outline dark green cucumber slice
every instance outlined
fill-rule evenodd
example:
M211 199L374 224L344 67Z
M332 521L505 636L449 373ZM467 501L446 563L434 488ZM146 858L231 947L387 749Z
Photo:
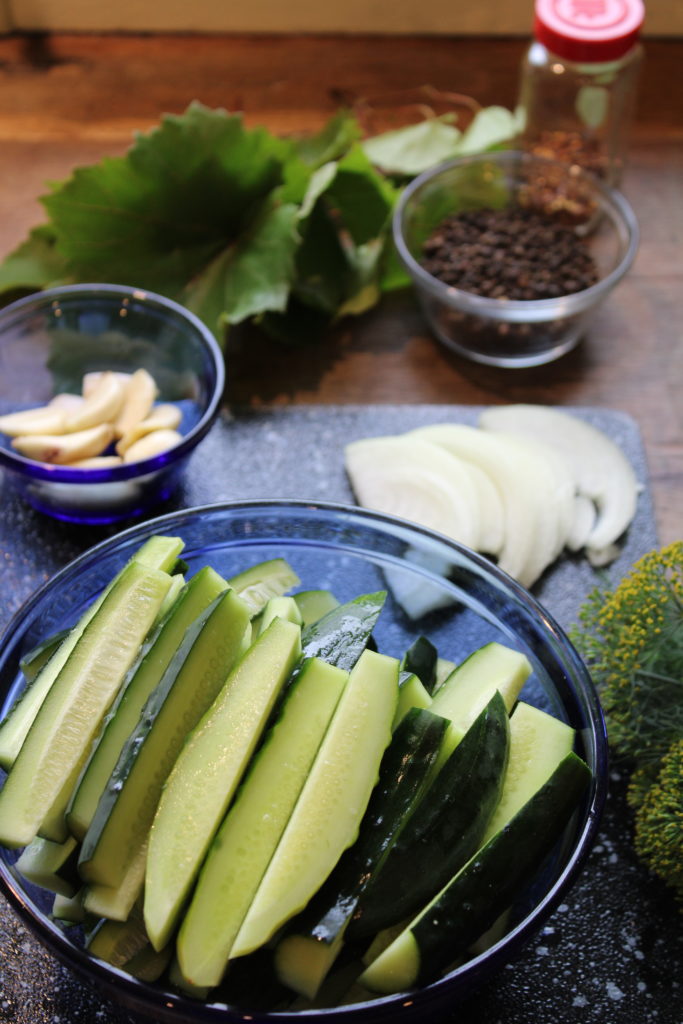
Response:
M532 878L561 835L590 781L591 771L573 751L563 759L551 776L512 819L481 848L435 898L366 969L359 980L362 985L380 993L393 993L431 982L493 924Z
M399 696L394 724L394 730L396 728L412 708L430 709L432 702L432 698L418 677L415 673L402 672L399 679Z
M119 573L83 614L78 622L57 647L52 656L18 699L0 726L0 767L9 770L14 762L42 703L86 626L95 614L121 574ZM155 536L144 543L131 559L147 567L167 571L172 567L184 543L178 538Z
M301 591L293 595L301 613L304 626L312 625L339 605L339 601L330 591L322 589Z
M303 908L329 875L344 850L353 843L376 781L382 756L390 740L398 687L398 663L394 658L365 650L354 667L289 821L246 915L234 944L231 957L242 956L260 947L288 920Z
M428 638L420 635L407 650L401 662L401 671L414 673L419 679L429 694L433 692L437 680L436 672L438 657L437 650Z
M125 965L125 972L140 980L151 982L157 981L167 968L173 955L173 951L170 945L163 950L157 952L149 942L145 947L133 956Z
M311 999L315 998L342 945L346 929L363 892L382 868L390 849L423 796L447 726L447 721L424 710L411 708L395 732L381 762L379 777L361 824L357 840L342 856L332 873L302 913L288 926L286 935L278 944L275 955L275 967L279 979L291 989Z
M165 618L159 624L144 647L111 709L67 808L67 824L72 834L82 841L93 819L99 799L117 762L124 744L138 722L146 701L164 673L181 642L186 630L191 624L228 585L213 569L207 567L200 570L185 586Z
M116 967L125 967L129 961L149 945L140 908L136 907L126 922L103 920L96 924L86 939L86 947L91 955Z
M162 948L171 936L210 845L260 739L276 700L301 653L300 627L278 616L257 639L230 674L223 688L199 723L189 735L164 787L151 830L145 884L145 920L150 940L156 949Z
M348 943L359 943L414 914L438 892L480 845L488 823L500 798L508 760L509 744L509 720L503 698L497 692L476 719L438 773L425 796L389 851L380 871L369 883L359 900L356 911L347 931Z
M25 847L15 865L16 870L30 882L49 891L67 897L72 897L79 887L77 875L74 869L78 854L76 840L71 836L63 843L58 843L38 837Z
M79 866L85 881L112 887L120 885L128 868L146 841L163 786L186 738L216 697L232 668L248 645L251 631L249 610L241 599L231 590L220 595L192 624L158 685L149 697L137 726L126 742L107 786L101 797L93 820L83 841Z
M270 598L282 595L300 583L299 578L290 565L283 558L277 558L257 564L229 579L229 586L238 593L249 609L252 616L259 614L263 609Z
M348 678L348 673L317 659L310 659L288 691L279 716L250 767L248 775L216 837L200 874L196 889L180 930L177 945L179 968L186 982L196 986L216 986L221 979L233 944L245 915L292 812Z
M303 658L317 657L347 671L352 669L367 646L373 630L386 599L386 591L359 596L353 600L334 608L316 622L306 627L302 634Z
M70 795L63 787L80 769L102 721L151 626L170 584L170 578L167 573L132 562L124 569L77 641L39 709L0 795L0 841L9 846L24 846L36 835L46 817L55 813L59 804L62 816Z

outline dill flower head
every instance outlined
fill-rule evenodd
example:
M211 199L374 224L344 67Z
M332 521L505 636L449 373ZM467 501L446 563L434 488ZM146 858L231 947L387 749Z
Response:
M663 758L657 779L647 792L636 814L635 829L635 849L640 858L673 889L678 899L683 903L683 737L674 742Z
M634 760L647 779L653 778L661 759L674 741L683 736L683 542L677 542L643 556L613 591L598 588L589 596L580 613L580 626L572 630L572 639L586 661L600 694L607 719L610 744L614 751Z

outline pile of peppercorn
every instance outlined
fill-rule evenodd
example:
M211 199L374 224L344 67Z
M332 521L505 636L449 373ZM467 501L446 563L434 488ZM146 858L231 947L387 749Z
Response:
M580 291L596 283L598 279L597 269L586 244L571 228L531 209L512 207L498 210L484 209L463 212L448 218L439 225L424 244L421 264L428 273L450 286L486 297L519 300L534 300L558 297Z

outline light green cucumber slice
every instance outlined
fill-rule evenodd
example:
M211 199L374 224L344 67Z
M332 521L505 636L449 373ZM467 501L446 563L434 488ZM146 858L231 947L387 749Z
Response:
M483 838L484 843L504 827L532 796L549 778L560 763L573 748L576 733L572 727L556 718L524 702L518 702L510 718L510 752L500 800L489 822Z
M137 907L126 922L102 920L92 929L86 940L86 947L91 955L116 967L124 967L135 956L150 944L144 926L141 912Z
M144 884L147 850L146 841L137 850L120 884L115 887L93 884L85 886L83 892L83 904L86 911L94 916L122 922L128 920L132 910L141 895Z
M12 847L27 845L37 833L44 818L50 814L54 801L63 795L63 785L85 761L91 743L128 670L155 619L171 581L167 573L131 562L122 573L81 635L41 706L0 794L0 842Z
M396 712L392 728L395 729L411 708L430 709L432 702L432 698L419 678L413 672L401 674L398 700Z
M300 583L300 579L288 563L283 558L277 558L257 564L229 579L229 586L236 591L249 608L252 616L259 614L265 606L270 598L282 595Z
M81 924L85 919L85 911L82 902L81 893L78 892L71 896L67 896L58 892L54 897L51 914L52 918L69 925Z
M15 865L16 868L26 880L40 887L65 897L72 897L77 887L71 878L61 873L69 860L76 853L77 841L71 836L63 843L58 843L38 837L28 844L22 852Z
M325 615L339 605L339 601L330 591L323 589L300 591L293 595L301 613L304 625L308 626L318 621Z
M138 724L126 742L109 782L100 799L95 815L83 841L79 869L85 881L111 887L119 887L132 861L147 838L162 789L186 738L219 693L234 665L244 652L250 640L251 628L249 612L245 604L232 590L220 595L190 626L179 648L144 708Z
M162 948L170 937L209 847L254 751L280 692L301 654L301 635L299 626L281 618L275 618L249 649L228 678L221 692L187 740L164 787L151 830L145 885L145 920L150 940L156 949Z
M243 785L208 854L178 936L177 952L181 973L193 985L213 987L220 982L236 935L289 818L314 759L348 677L347 673L317 659L311 659L288 691L280 716L266 738L251 767Z
M68 806L66 816L67 825L73 835L82 840L93 819L99 799L117 762L124 744L138 722L146 701L160 680L181 643L187 629L191 624L228 585L213 569L207 567L199 571L183 588L181 593L144 648L132 669L109 713Z
M24 691L0 725L0 767L9 770L15 759L42 703L86 626L95 614L120 575L120 572L83 614L78 622L56 647L53 654ZM147 567L167 571L173 567L184 544L179 538L156 536L146 541L131 559ZM54 637L44 642L49 643Z
M20 659L20 669L27 683L32 683L40 671L49 660L69 633L70 629L64 629L44 639L24 656Z
M145 947L133 956L125 965L125 971L139 980L153 982L159 979L170 963L173 952L172 947L168 946L163 950L157 952L149 942Z
M496 642L491 642L475 651L451 673L435 693L430 710L450 720L464 734L498 690L502 694L508 713L512 710L521 689L532 670L528 659L521 653Z
M302 617L298 605L292 597L282 595L269 599L260 617L259 626L259 633L263 633L268 627L275 617L283 618L299 626L302 626Z
M378 777L381 757L390 740L398 693L398 660L366 649L354 668L285 830L242 924L231 953L232 957L243 956L264 944L283 923L304 907L330 873L344 850L355 841L361 820Z

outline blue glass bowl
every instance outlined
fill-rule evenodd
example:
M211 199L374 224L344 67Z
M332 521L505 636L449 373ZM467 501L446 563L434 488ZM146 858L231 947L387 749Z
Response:
M166 298L134 288L103 284L84 284L47 290L20 300L0 310L0 415L44 405L58 392L80 392L82 377L86 372L106 369L131 372L143 366L156 379L160 401L178 403L183 417L178 429L184 438L176 447L143 461L105 469L76 469L33 461L14 452L8 438L0 434L0 466L9 482L33 507L56 518L83 523L108 523L139 515L171 495L193 449L206 434L217 415L224 388L223 357L212 334L192 313Z
M129 1008L171 1024L235 1024L239 1021L377 1024L399 1018L404 1021L444 1020L444 1014L518 954L567 892L595 839L607 787L607 742L599 702L586 669L564 633L528 593L484 559L458 544L397 519L343 505L289 501L255 501L213 505L170 514L130 529L90 550L65 568L33 596L11 622L0 647L0 699L7 709L20 687L19 660L41 637L71 623L143 541L155 532L183 537L189 574L208 563L227 576L267 558L284 556L298 573L304 588L330 588L341 601L390 585L388 599L374 634L380 651L399 656L419 632L430 636L443 656L457 662L481 644L495 639L525 652L535 668L522 697L575 727L577 751L593 769L593 784L551 857L512 909L506 935L492 947L423 989L335 1008L270 1013L221 1001L200 1003L160 984L142 983L88 955L75 928L63 929L48 917L51 898L24 881L12 868L17 853L0 849L0 887L24 921L58 958ZM392 595L418 589L426 612L419 620L410 619Z

